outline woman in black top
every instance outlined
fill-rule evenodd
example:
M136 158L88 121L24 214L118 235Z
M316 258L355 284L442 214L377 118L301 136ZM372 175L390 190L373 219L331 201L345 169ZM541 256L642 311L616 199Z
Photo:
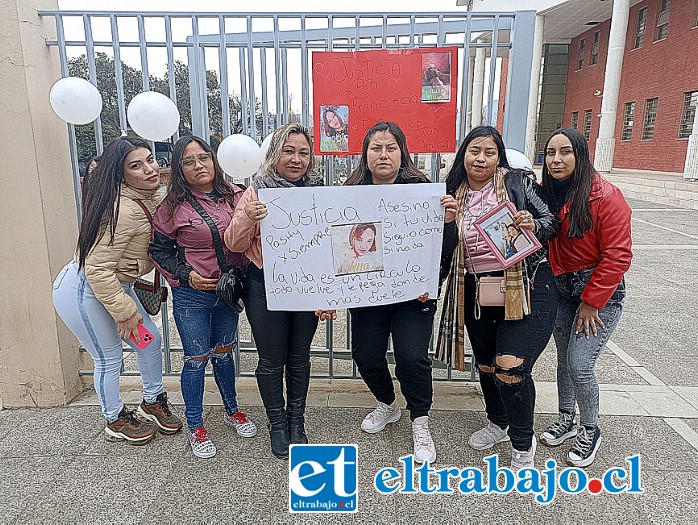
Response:
M392 336L395 359L395 373L406 401L412 423L415 460L433 462L436 458L436 450L429 431L428 416L432 401L431 361L428 352L436 306L436 299L430 299L426 293L416 299L400 303L362 308L351 309L352 356L362 377L378 402L378 407L364 419L361 425L362 430L371 433L379 432L389 423L397 421L401 414L395 398L395 391L386 359L389 337ZM428 178L413 164L408 152L405 135L397 125L391 122L379 122L367 131L364 139L361 160L358 167L346 181L345 185L404 184L429 182ZM452 196L444 196L440 202L446 208L442 260L446 259L458 245L458 231L455 223L456 201Z

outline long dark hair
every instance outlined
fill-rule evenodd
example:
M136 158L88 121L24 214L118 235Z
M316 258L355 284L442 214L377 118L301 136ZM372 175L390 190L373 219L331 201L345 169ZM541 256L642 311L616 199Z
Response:
M83 219L80 227L77 246L77 251L79 267L83 267L86 259L93 247L108 231L110 235L110 244L113 240L119 214L119 204L126 157L133 151L140 148L150 149L148 143L139 137L118 137L107 144L95 168L83 181Z
M407 141L405 135L398 125L393 122L379 121L372 127L367 132L363 142L361 159L357 167L347 179L344 185L357 185L362 184L366 176L371 173L368 167L367 156L368 146L373 135L379 132L389 132L395 137L401 152L401 162L398 174L404 177L416 178L429 183L429 178L415 166L411 159L407 146Z
M344 121L338 112L338 108L335 106L326 106L323 111L322 116L325 131L325 135L329 137L333 137L339 134L346 134L346 125ZM342 130L336 130L329 125L327 114L328 112L332 112L336 117L342 125Z
M497 167L510 168L507 158L503 140L497 129L491 126L477 126L470 131L466 136L458 150L446 180L446 188L448 194L454 195L463 182L467 180L467 175L464 164L464 158L468 147L473 140L482 137L490 137L494 141L498 151L498 160Z
M234 203L234 188L225 178L224 172L218 161L217 157L209 144L199 137L193 135L189 135L180 138L173 146L171 169L171 173L167 189L167 193L163 201L168 207L168 217L171 218L174 212L175 208L188 199L191 195L191 190L189 185L185 178L181 164L183 157L185 148L192 142L198 143L204 151L211 154L214 168L213 189L222 197L227 200L232 207Z
M592 164L590 158L587 139L578 130L570 128L560 128L552 133L545 145L546 159L542 171L542 183L553 207L557 212L566 202L557 202L553 188L555 180L550 173L547 164L547 149L552 137L561 134L567 137L570 141L575 159L575 170L571 176L572 180L570 188L567 194L567 202L570 202L569 225L568 237L582 238L586 231L593 229L593 221L589 205L589 198L591 191L593 177L597 173Z

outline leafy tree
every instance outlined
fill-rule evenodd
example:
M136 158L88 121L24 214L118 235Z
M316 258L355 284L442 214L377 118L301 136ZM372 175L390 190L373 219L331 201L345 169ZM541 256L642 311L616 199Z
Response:
M105 53L99 51L95 56L97 87L103 98L103 107L101 116L103 140L105 144L121 134L114 60ZM181 118L179 131L182 135L192 133L193 126L190 96L190 86L188 65L178 60L173 65L177 103ZM217 72L210 70L206 70L206 86L209 115L209 125L211 132L210 142L215 149L223 138L223 124L221 104L221 87ZM76 135L80 165L84 167L88 160L96 154L95 136L93 124L76 126ZM133 97L142 91L142 72L121 61L121 65L125 104L126 108ZM243 129L241 102L239 95L231 94L229 98L229 109L232 133L241 133ZM84 54L69 60L69 75L89 80L87 58ZM150 89L169 96L169 73L165 72L164 77L149 76ZM255 122L258 137L262 134L263 121L260 100L255 100ZM268 114L269 122L274 122L275 116L272 112Z

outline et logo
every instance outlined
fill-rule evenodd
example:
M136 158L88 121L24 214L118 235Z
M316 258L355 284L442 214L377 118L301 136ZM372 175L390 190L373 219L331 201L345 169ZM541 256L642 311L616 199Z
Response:
M310 513L325 512L356 512L358 500L358 462L357 445L321 445L309 444L307 445L291 445L289 461L289 511Z

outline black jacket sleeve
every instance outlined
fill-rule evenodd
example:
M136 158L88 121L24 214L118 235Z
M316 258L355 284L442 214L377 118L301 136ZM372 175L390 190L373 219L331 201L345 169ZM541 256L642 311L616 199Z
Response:
M183 254L181 254L175 240L156 230L155 229L153 237L148 250L150 256L153 261L165 275L169 274L173 279L178 280L180 285L185 286L189 286L189 275L192 270L192 268L185 264Z
M535 225L534 234L545 247L559 232L561 225L560 221L548 205L542 187L524 172L517 170L512 170L506 176L505 183L509 196L517 210L528 210L533 216Z
M445 224L444 227L440 266L439 281L439 287L448 275L450 269L453 253L458 246L459 240L459 232L456 219L450 223Z

